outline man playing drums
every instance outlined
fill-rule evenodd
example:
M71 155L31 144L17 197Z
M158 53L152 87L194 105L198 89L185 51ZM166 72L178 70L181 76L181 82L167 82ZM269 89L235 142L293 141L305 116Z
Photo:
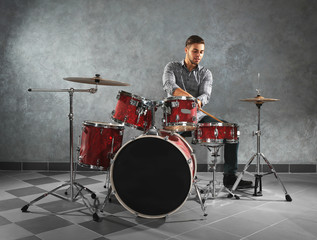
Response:
M169 97L174 96L183 96L196 98L200 109L209 102L212 90L212 85L213 81L212 74L210 70L200 65L199 64L204 55L205 45L204 40L200 37L196 35L192 35L186 40L185 49L185 53L186 55L184 60L179 62L169 62L165 67L162 79L163 81L163 88ZM237 168L238 143L225 143L224 148L224 173L223 182L225 186L229 188L233 186L237 178L236 174ZM199 123L216 123L218 121L198 110L197 115L197 119ZM245 188L252 187L252 182L250 181L241 180L237 188ZM191 132L183 132L181 135L185 137L191 136Z

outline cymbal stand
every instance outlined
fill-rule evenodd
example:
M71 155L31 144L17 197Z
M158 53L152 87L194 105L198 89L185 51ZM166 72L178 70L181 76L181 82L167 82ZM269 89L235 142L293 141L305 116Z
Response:
M73 144L73 98L74 92L88 92L93 94L97 92L97 83L95 88L85 89L76 89L72 88L68 89L28 89L29 92L65 92L69 93L70 110L68 115L69 119L70 135L69 133L70 139L69 138L70 148L69 146L70 154L70 180L52 190L45 193L27 204L23 207L21 209L22 212L27 212L28 208L36 202L40 200L49 195L52 195L67 201L72 201L72 202L76 201L78 196L81 197L85 205L93 214L93 218L96 222L99 218L96 212L97 207L96 206L99 201L94 192L75 181L74 172L74 167ZM68 198L55 193L58 190L62 188L69 186L70 192L70 197ZM89 203L84 195L83 196L82 190L84 190L91 194L91 198L94 199L94 207ZM77 191L76 196L74 193L74 186ZM68 193L66 189L65 195Z
M220 189L216 192L216 177L215 177L217 161L217 157L219 157L219 151L224 144L222 143L219 143L215 144L205 144L201 145L204 146L208 149L210 153L212 158L211 163L208 163L209 167L208 171L212 173L212 178L206 186L201 191L203 194L203 202L205 202L211 194L211 198L216 198L220 192L224 191L228 192L230 197L235 196L238 200L238 196L233 194L229 189L222 185L221 185Z
M285 194L285 197L287 201L292 201L292 199L288 193L285 187L271 163L269 161L260 150L261 131L260 126L260 117L261 107L263 103L264 102L256 102L256 105L258 109L258 128L256 132L253 134L257 136L257 151L250 159L245 166L243 171L240 173L231 190L232 192L235 191L242 178L245 173L247 173L255 177L255 181L254 192L253 196L262 196L262 177L273 173L276 179L277 179L281 186ZM265 173L261 173L260 170L260 161L262 157L263 159L268 166L270 170L270 172ZM256 171L255 173L251 173L247 171L252 162L256 157ZM258 93L258 97L260 96Z

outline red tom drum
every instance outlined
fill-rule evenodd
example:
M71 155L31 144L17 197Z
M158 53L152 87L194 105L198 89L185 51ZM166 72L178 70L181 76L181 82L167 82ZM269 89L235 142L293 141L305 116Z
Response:
M180 132L185 131L192 131L196 129L197 121L197 110L198 104L196 99L191 97L181 96L177 96L173 97L169 97L164 100L163 109L164 113L163 124L163 128L167 130Z
M123 91L119 91L117 97L118 101L115 109L112 114L112 119L117 122L132 127L136 128L136 129L145 131L151 127L152 120L152 116L151 109L147 106L145 104L146 99L142 97Z

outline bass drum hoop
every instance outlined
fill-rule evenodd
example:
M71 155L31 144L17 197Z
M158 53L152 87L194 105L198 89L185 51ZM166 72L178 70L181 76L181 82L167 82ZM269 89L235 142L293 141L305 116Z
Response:
M124 202L118 193L115 185L113 173L114 171L114 167L117 159L122 151L130 144L138 140L145 138L156 138L166 142L167 141L175 147L183 156L186 160L186 155L183 150L179 148L176 144L169 140L161 136L149 135L142 135L138 137L135 139L131 140L125 144L121 148L116 154L112 164L111 163L110 172L110 177L111 185L113 192L115 195L117 199L123 207L133 214L140 217L147 218L163 218L167 216L172 214L180 209L185 203L188 197L188 195L192 187L193 180L196 175L197 166L197 162L195 156L191 147L186 141L183 137L176 133L170 133L173 135L177 135L191 151L190 155L192 159L191 160L193 164L194 172L195 173L193 173L188 164L188 173L190 177L190 184L188 190L188 192L186 192L186 196L180 205L174 209L166 213L160 214L145 214L141 212L131 208L128 204ZM165 133L170 131L160 130L164 132L166 132Z

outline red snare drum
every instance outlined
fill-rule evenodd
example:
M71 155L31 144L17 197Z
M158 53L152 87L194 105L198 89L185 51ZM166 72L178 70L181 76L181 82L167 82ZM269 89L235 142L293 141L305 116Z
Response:
M181 96L176 97L169 97L164 100L163 111L164 109L163 128L167 130L180 132L185 131L191 131L195 129L197 124L197 106L198 106L196 98Z
M237 143L239 138L238 125L233 123L197 123L197 128L194 133L194 142L202 143L223 143L225 139L227 143Z
M113 156L119 149L122 145L122 141L124 129L124 126L122 125L110 123L97 122L85 121L83 124L83 129L81 141L81 146L78 160L80 165L85 167L89 167L93 169L106 170L110 165L110 161Z
M128 126L137 128L144 131L150 128L152 121L152 116L151 109L144 104L145 98L123 91L119 91L117 97L118 101L115 109L112 114L112 119L117 122L124 124Z
M150 218L161 218L171 214L179 209L185 203L192 185L196 172L196 160L192 149L188 143L178 134L167 131L161 130L159 136L153 135L142 135L135 139L127 143L118 151L116 155L110 171L111 185L118 200L128 211L141 217Z

